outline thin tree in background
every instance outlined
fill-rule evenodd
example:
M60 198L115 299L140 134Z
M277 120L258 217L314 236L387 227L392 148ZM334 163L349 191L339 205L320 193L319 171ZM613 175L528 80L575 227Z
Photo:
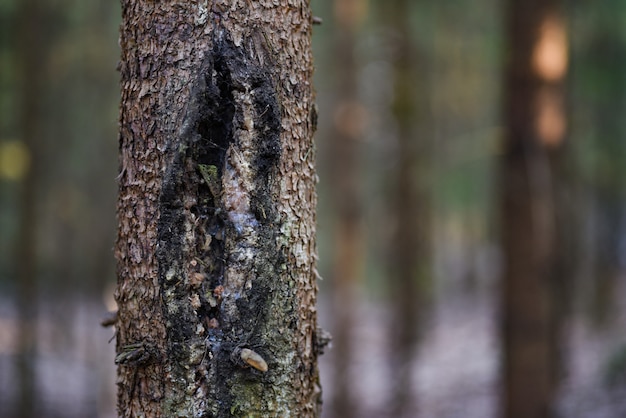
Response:
M580 3L576 5L580 23L576 26L586 37L578 59L577 72L579 78L586 82L579 87L577 100L571 105L577 109L582 125L589 118L585 133L589 144L584 156L587 161L593 161L588 185L591 193L591 213L585 213L585 219L593 219L593 234L591 238L591 247L584 250L591 255L591 272L592 282L585 295L591 308L591 314L598 325L607 326L614 319L620 296L619 289L623 268L624 203L626 196L626 172L623 160L626 153L626 131L621 110L626 96L626 46L622 35L623 15L615 12L623 4L614 0L601 3Z
M329 404L334 417L350 418L358 416L358 403L355 397L353 379L351 368L354 356L353 331L355 324L356 294L362 273L364 251L363 240L361 181L360 144L363 135L364 109L358 98L358 66L356 52L358 29L364 17L365 2L361 0L334 0L334 14L336 25L334 52L336 85L336 106L333 117L333 130L331 148L331 166L333 201L336 214L334 253L332 276L334 325L333 330L333 357L334 361L333 394Z
M30 162L22 179L19 206L19 225L17 235L15 260L17 284L17 302L19 322L18 349L18 397L17 414L23 418L37 417L36 350L38 304L37 259L37 233L38 229L37 214L39 168L41 163L40 154L43 114L42 90L44 85L45 75L41 62L45 57L46 35L44 31L46 27L43 6L38 0L26 0L19 3L17 19L16 52L17 72L19 79L20 109L18 126L21 142L27 151Z
M566 34L558 0L542 1L510 0L507 4L507 35L506 54L505 115L506 135L501 158L501 221L503 253L503 294L504 380L502 416L509 418L553 417L553 404L559 367L555 347L560 330L558 283L565 278L556 276L558 261L557 189L559 181L556 163L563 148L566 125L564 113L563 83L567 68Z
M395 178L391 185L390 210L394 220L393 235L390 243L389 272L390 303L392 314L390 344L393 348L393 355L389 355L392 383L388 417L415 417L416 405L412 371L420 336L421 314L426 313L428 266L430 262L430 224L429 201L427 189L427 161L429 157L428 118L428 95L425 53L419 50L412 38L411 25L411 2L407 0L396 0L384 4L393 43L392 54L394 92L391 110L397 131Z
M313 105L311 39L312 14L307 0L262 2L235 1L191 2L181 0L166 2L127 0L122 2L121 50L122 96L120 130L121 169L119 179L117 259L118 263L117 314L118 413L123 417L264 416L317 417L320 405L317 359L321 344L316 332L315 209L316 204L314 155L312 137L317 119Z

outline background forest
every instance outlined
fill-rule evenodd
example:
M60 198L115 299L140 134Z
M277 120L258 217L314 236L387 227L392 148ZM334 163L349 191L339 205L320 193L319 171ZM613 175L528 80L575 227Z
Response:
M508 315L539 312L540 288L521 300L507 293L505 261L510 248L502 244L511 218L503 193L522 199L523 192L503 186L508 162L505 151L507 94L505 90L508 24L504 2L493 0L410 1L312 0L313 11L324 23L313 28L319 127L316 137L319 180L318 236L320 291L318 308L321 326L335 336L321 363L325 417L497 417L509 382L503 375L503 357L520 341L504 339ZM114 306L115 267L112 251L115 234L117 156L119 3L101 0L0 0L0 417L114 417L115 380L113 331L98 324ZM568 70L555 75L560 94L548 109L545 136L552 188L545 186L545 165L530 165L528 172L552 198L553 222L560 227L552 239L554 260L550 308L554 324L546 340L550 383L544 388L529 375L517 384L548 398L556 417L626 417L626 290L624 284L626 252L626 5L616 0L594 2L570 1L564 3L558 26L549 27L548 59Z

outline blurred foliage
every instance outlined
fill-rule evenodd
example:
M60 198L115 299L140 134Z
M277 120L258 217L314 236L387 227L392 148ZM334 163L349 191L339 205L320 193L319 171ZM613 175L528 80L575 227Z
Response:
M115 227L114 207L116 186L118 76L115 70L119 54L117 43L120 5L104 1L85 2L73 0L56 0L42 3L46 19L39 41L45 42L45 52L38 59L45 85L37 98L37 105L42 116L37 143L39 154L45 156L39 168L46 175L37 180L39 229L38 246L40 279L45 288L95 290L114 279L111 250ZM0 4L0 133L0 285L8 285L14 274L14 251L17 198L30 150L25 149L17 123L21 110L22 98L18 90L20 75L15 71L17 1L3 0Z
M476 4L459 0L451 3L411 2L411 32L420 63L413 77L426 106L424 114L417 122L419 135L426 135L433 144L430 155L422 157L429 161L428 169L416 173L421 184L433 193L433 203L436 213L433 228L440 232L464 235L468 231L444 231L447 224L465 225L467 214L471 214L471 234L485 244L493 237L493 215L491 210L493 173L501 134L498 104L500 91L501 47L499 3L492 0L481 1L481 13L475 13ZM392 222L386 213L385 199L397 165L397 131L390 106L392 91L390 60L396 49L397 33L383 22L378 2L370 2L370 13L360 29L356 41L356 54L360 69L355 76L360 87L359 99L366 115L365 135L358 148L363 163L362 176L366 199L364 206L367 229L368 252L366 257L365 282L374 295L384 293L386 275L384 267L388 256L389 232ZM320 177L319 244L322 276L327 277L334 252L332 239L333 215L327 192L333 183L327 164L332 139L330 126L336 116L329 113L336 93L336 81L333 76L332 35L336 29L329 1L313 3L314 13L324 18L324 25L314 29L314 48L316 68L316 86L320 111L320 127L317 135L319 151L318 164Z
M30 156L27 146L21 141L10 141L10 140L0 144L0 178L11 181L17 181L21 180L29 169L30 163Z

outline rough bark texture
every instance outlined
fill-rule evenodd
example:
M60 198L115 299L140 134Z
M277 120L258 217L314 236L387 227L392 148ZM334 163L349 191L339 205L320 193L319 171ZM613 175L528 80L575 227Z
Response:
M501 199L503 254L503 284L504 390L502 416L510 418L536 418L553 416L552 403L555 390L558 366L555 346L560 329L557 285L563 278L556 277L558 262L557 188L558 180L555 162L564 142L563 83L566 66L562 20L559 14L559 0L541 1L510 0L508 4L508 32L505 110L507 133L501 161Z
M122 98L120 136L121 166L118 208L119 230L116 252L118 263L118 318L117 355L120 417L317 416L320 403L317 365L315 255L315 175L312 136L316 122L311 82L312 66L310 49L311 17L308 0L160 2L124 0L121 34Z

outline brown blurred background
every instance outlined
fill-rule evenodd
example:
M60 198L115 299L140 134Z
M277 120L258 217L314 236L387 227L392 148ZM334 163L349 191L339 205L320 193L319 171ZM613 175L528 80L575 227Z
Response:
M453 0L444 1L312 0L312 8L324 23L313 28L319 127L316 137L319 180L318 238L320 283L320 324L335 336L321 363L325 418L378 417L626 417L626 297L623 280L626 264L626 6L625 2ZM118 47L119 3L101 0L0 0L0 417L115 417L115 380L113 330L98 325L108 310L113 310L115 211L117 165ZM536 405L546 407L535 415L518 405Z

